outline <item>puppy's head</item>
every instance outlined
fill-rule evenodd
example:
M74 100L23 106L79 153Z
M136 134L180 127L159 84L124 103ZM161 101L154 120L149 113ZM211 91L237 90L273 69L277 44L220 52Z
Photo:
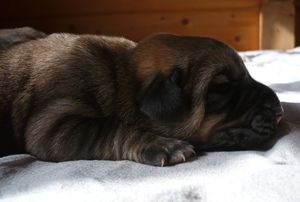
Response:
M139 43L133 54L133 61L136 68L136 76L140 85L138 96L139 107L142 112L156 123L164 126L177 137L184 137L206 149L243 149L250 148L263 143L272 136L282 115L280 103L274 92L267 87L257 82L251 78L238 54L231 48L221 42L209 38L197 37L188 37L162 34L150 37Z

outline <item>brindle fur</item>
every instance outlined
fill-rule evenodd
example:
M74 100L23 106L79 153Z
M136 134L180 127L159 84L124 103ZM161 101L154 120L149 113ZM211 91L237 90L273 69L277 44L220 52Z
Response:
M275 118L279 102L275 94L267 87L259 84L250 77L242 61L234 50L222 43L212 39L199 37L187 37L164 34L151 36L138 44L123 38L89 35L53 34L47 37L14 46L0 53L0 124L2 140L0 146L3 153L21 152L25 151L43 160L52 161L62 161L80 159L108 159L115 160L126 159L153 165L169 165L184 161L194 153L193 147L189 141L202 150L236 148L252 148L267 141L273 135L276 128ZM258 117L249 115L249 111L258 111L260 115L265 110L269 111L268 120L261 120L271 129L261 136L259 131L248 133L244 131L258 129L250 124ZM220 106L216 106L214 98L219 99ZM245 102L246 107L241 107L239 101ZM241 131L236 133L232 131L237 128ZM253 103L259 97L261 101ZM214 91L216 85L219 90ZM232 139L227 135L232 134Z

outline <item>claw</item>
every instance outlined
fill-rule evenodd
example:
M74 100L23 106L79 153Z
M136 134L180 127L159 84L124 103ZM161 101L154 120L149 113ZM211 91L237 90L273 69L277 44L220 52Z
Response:
M180 154L180 155L182 159L184 163L186 160L185 156L182 154Z

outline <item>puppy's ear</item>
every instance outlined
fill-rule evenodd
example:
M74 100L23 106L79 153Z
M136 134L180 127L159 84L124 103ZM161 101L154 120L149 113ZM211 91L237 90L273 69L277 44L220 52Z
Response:
M170 123L179 122L184 119L189 110L189 105L181 87L182 77L182 72L179 68L175 68L168 78L161 75L157 75L151 83L142 93L139 98L140 110L152 119L161 122Z

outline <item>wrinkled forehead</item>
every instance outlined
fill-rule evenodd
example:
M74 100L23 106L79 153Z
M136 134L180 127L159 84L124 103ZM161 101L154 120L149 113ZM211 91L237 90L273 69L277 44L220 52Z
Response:
M244 75L248 74L244 64L241 58L235 50L227 45L217 40L205 37L188 37L190 43L186 48L190 63L192 61L193 63L190 68L195 68L202 69L209 71L213 71L213 74L217 74L222 73L234 78L239 78Z
M209 70L213 72L212 75L223 74L233 79L244 78L244 77L249 75L247 70L241 58L236 51L229 47L225 45L224 46L220 46L216 48L206 49L201 57L194 57L196 58L196 62L193 68L203 68L207 70L208 71Z
M158 35L149 38L143 41L139 44L134 52L134 61L137 67L137 76L142 80L144 80L158 74L168 76L174 67L185 69L194 68L193 72L200 70L201 71L207 70L208 71L223 72L233 77L238 77L247 71L241 59L233 49L221 42L210 38L201 37L178 36L165 34L163 35Z

